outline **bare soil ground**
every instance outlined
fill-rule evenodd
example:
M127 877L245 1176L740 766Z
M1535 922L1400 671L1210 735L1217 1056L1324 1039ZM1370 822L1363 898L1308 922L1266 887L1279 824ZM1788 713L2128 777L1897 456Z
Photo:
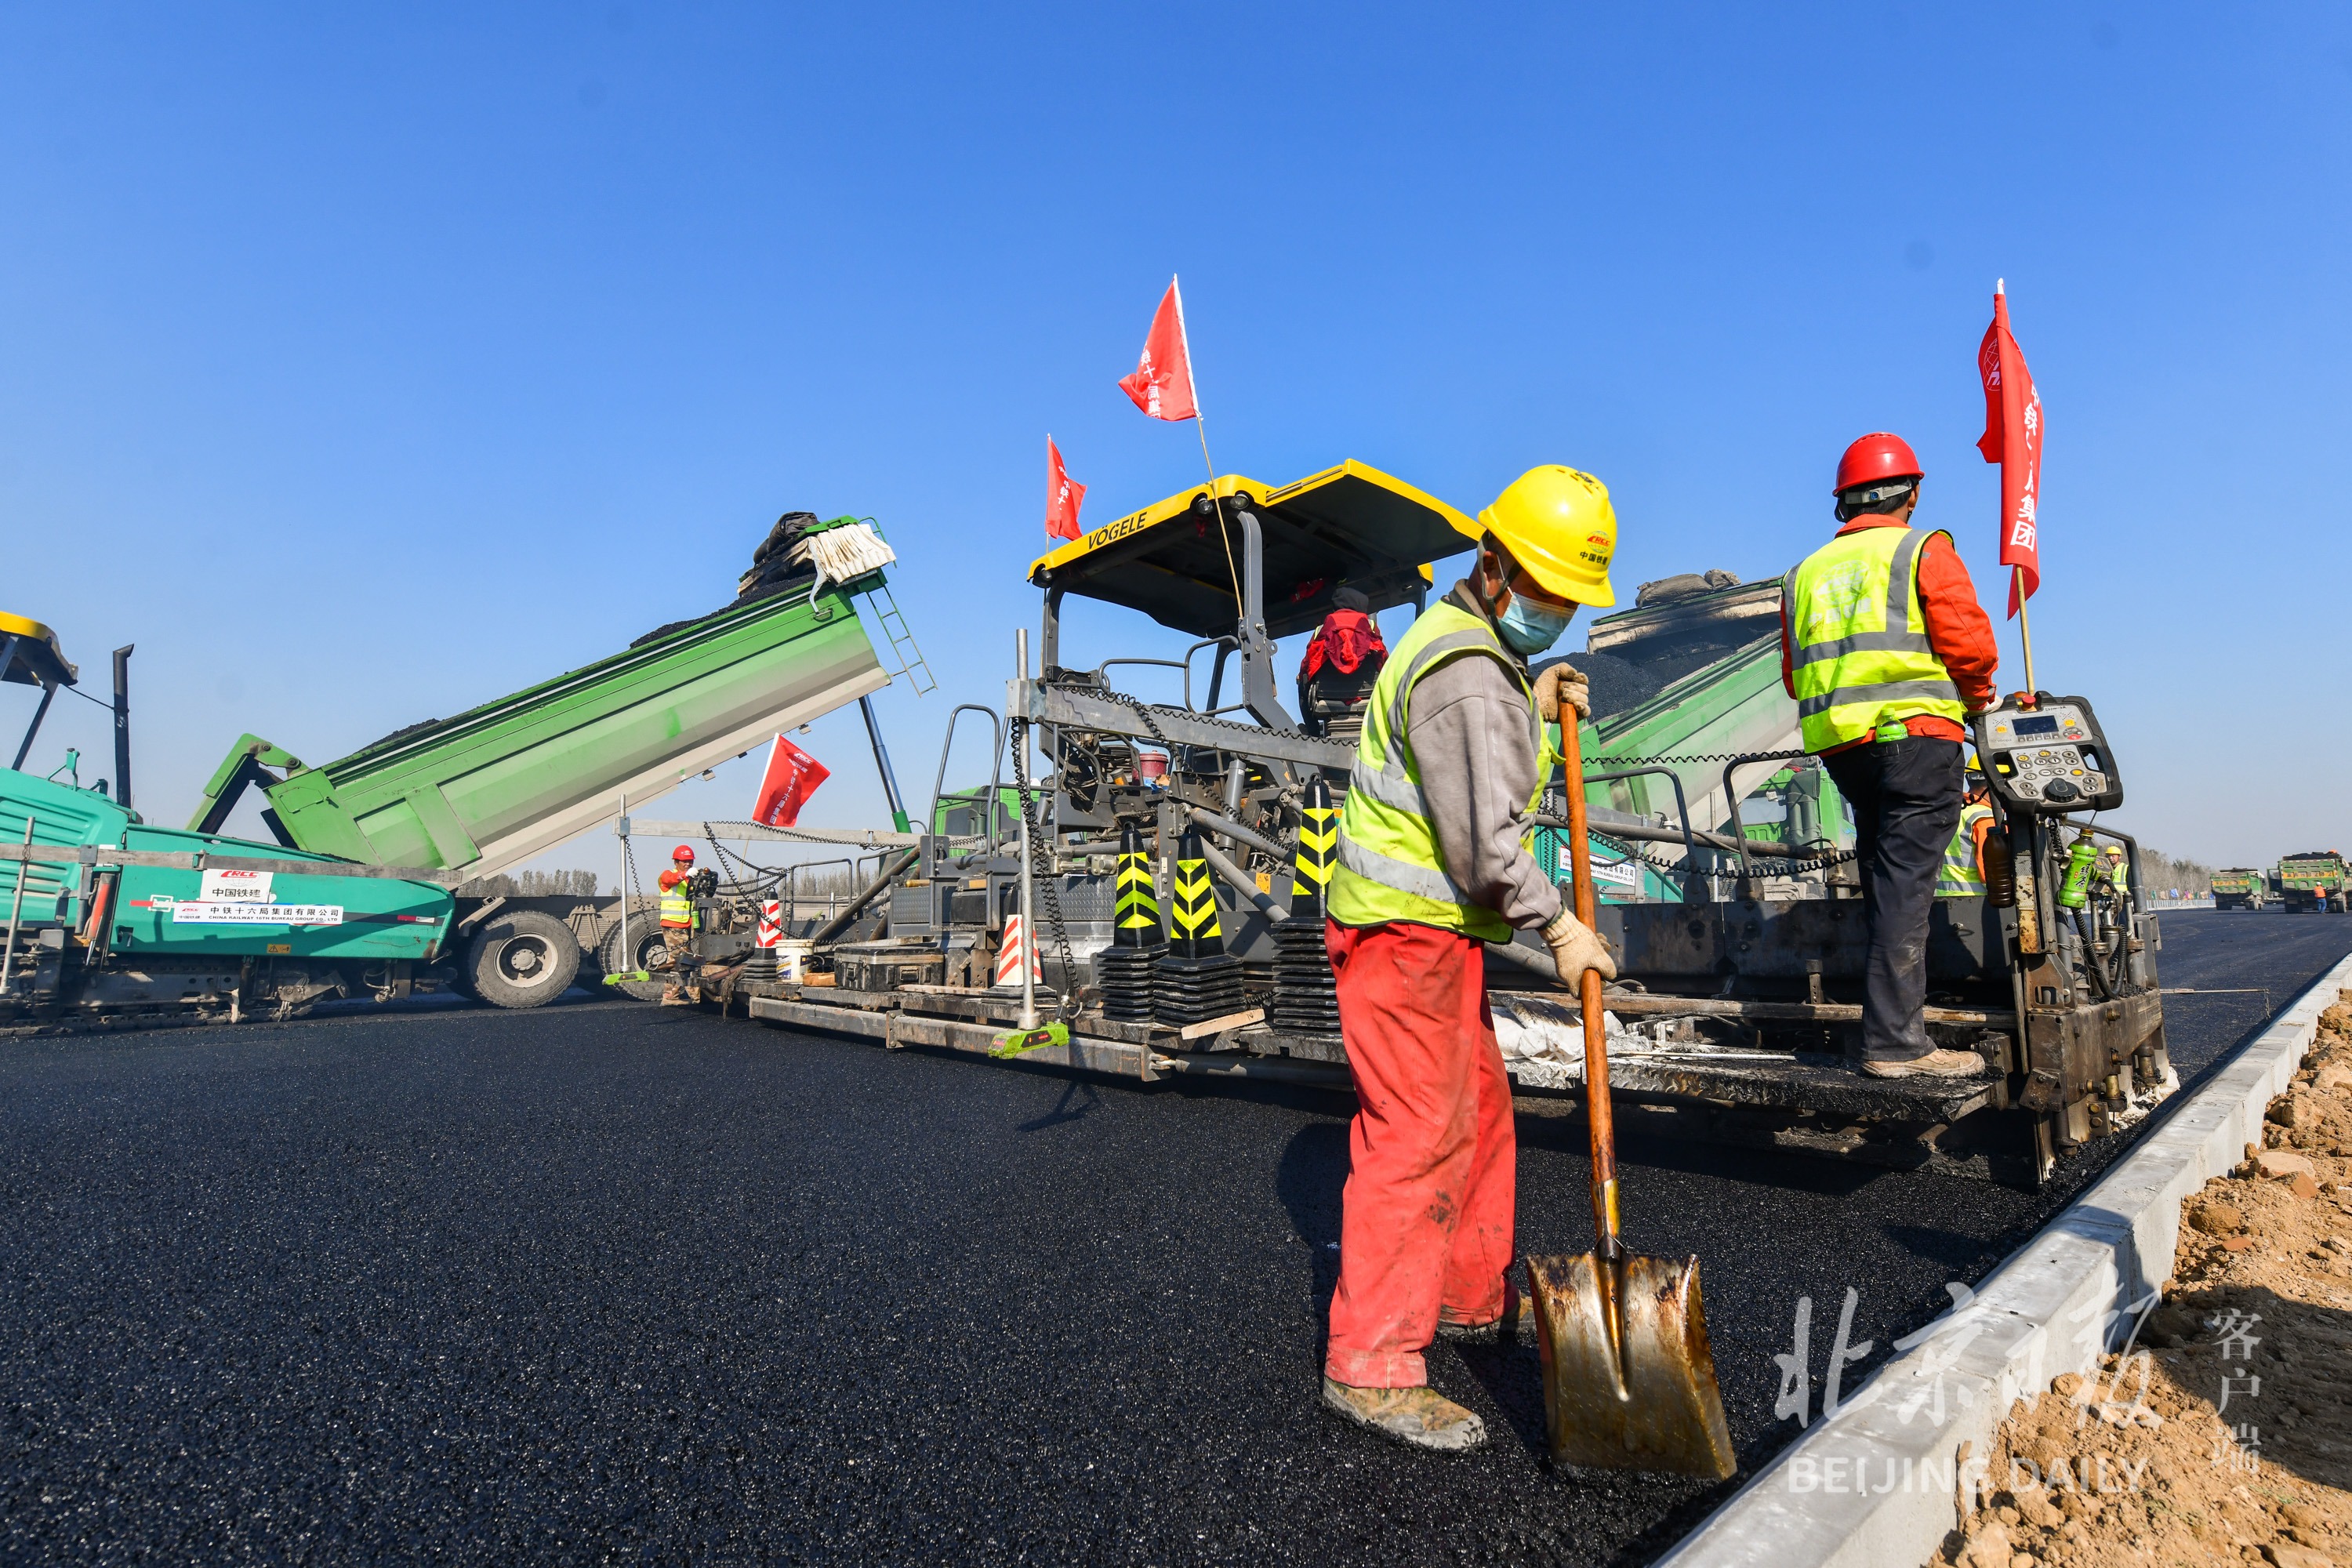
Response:
M2247 1563L2301 1568L2352 1564L2352 990L2324 1013L2315 1042L2291 1089L2269 1106L2263 1142L2238 1169L2186 1200L2176 1271L2126 1352L2107 1358L2093 1379L2065 1373L2032 1402L2018 1401L2000 1428L1977 1506L1931 1562L1963 1568L2025 1568L2038 1564L2167 1568Z

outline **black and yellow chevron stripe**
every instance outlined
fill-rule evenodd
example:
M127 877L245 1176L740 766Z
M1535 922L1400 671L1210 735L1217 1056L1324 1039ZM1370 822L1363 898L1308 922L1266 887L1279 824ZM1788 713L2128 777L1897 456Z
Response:
M1212 880L1204 859L1179 859L1171 882L1172 925L1176 935L1189 941L1222 938Z
M1319 777L1310 781L1303 807L1295 858L1291 910L1296 915L1312 915L1323 911L1336 862L1339 812L1331 803L1328 788Z
M1160 915L1149 856L1140 852L1122 852L1118 858L1116 888L1115 929L1121 932L1150 931L1152 942L1158 940Z
M1305 808L1295 860L1295 882L1301 889L1310 887L1318 892L1326 891L1336 860L1339 812L1334 808Z

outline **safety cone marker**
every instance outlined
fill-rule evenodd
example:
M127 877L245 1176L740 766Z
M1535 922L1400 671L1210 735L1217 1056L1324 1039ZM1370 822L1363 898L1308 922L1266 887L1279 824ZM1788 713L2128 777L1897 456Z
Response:
M1010 914L1006 918L1003 941L995 957L992 987L1018 988L1021 984L1020 963L1025 950L1033 983L1043 984L1042 968L1035 945L1028 941L1019 914Z

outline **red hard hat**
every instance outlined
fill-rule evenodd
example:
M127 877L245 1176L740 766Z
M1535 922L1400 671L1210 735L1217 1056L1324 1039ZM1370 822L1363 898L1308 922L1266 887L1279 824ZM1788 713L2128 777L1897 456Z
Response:
M1850 445L1840 460L1832 493L1892 479L1922 477L1924 471L1912 449L1902 438L1890 433L1881 432L1866 435Z
M680 844L674 849L672 858L674 861L682 860L690 862L695 858L694 852L688 845Z

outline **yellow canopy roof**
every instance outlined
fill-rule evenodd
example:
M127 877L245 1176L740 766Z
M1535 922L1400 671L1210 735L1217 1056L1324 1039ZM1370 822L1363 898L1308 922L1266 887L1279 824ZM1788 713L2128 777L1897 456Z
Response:
M1230 508L1216 508L1210 498L1245 497L1263 529L1266 629L1276 638L1316 626L1331 606L1332 593L1342 584L1366 594L1375 610L1407 602L1433 579L1426 563L1470 548L1480 533L1475 522L1456 509L1381 471L1351 460L1277 489L1235 474L1180 492L1069 542L1032 563L1031 583L1139 610L1163 625L1202 637L1231 633L1239 618L1234 585L1242 563L1242 531ZM1217 535L1221 514L1232 556Z
M0 679L26 685L78 684L78 669L64 658L56 633L43 623L0 611L0 646L15 637L13 651L0 668Z

